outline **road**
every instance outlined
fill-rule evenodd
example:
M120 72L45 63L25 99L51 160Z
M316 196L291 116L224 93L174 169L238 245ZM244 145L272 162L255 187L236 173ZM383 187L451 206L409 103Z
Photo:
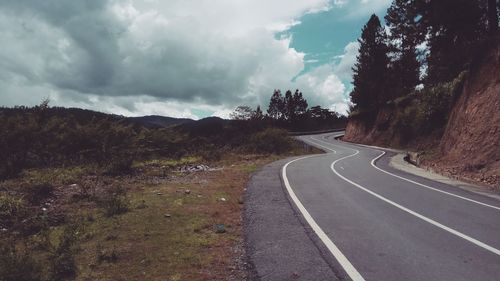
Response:
M292 205L302 217L305 226L312 229L316 246L325 250L324 258L334 271L342 272L342 276L357 280L500 280L500 201L393 169L388 164L393 153L334 140L336 133L298 137L303 141L329 152L326 154L296 158L285 163L281 171L282 179Z

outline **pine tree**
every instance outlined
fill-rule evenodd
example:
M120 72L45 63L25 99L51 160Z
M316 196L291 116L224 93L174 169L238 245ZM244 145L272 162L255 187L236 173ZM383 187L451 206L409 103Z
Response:
M301 92L297 89L292 96L291 91L287 91L287 94L290 93L290 98L285 100L289 103L287 104L288 112L288 120L292 123L294 123L298 121L307 111L308 104L307 102L303 97L302 92Z
M284 119L289 121L290 120L293 118L294 110L294 102L292 92L289 90L287 90L284 97L284 109L283 116L284 114Z
M283 119L284 105L284 99L282 95L280 90L274 90L274 92L272 96L271 97L267 113L269 117L276 120L280 120Z
M454 0L422 1L419 1L419 12L422 16L422 24L421 28L426 32L430 53L427 59L428 67L428 71L427 84L432 85L441 82L446 82L452 80L464 69L469 61L478 41L486 35L486 7L482 0Z
M263 113L260 106L261 105L257 106L256 110L254 111L253 112L251 119L254 120L262 120L264 117Z
M355 110L374 113L378 110L379 105L384 103L388 98L386 95L386 81L388 66L387 46L385 44L385 40L384 31L377 16L373 14L367 23L363 28L361 38L357 40L360 44L359 53L357 57L357 62L353 69L353 82L354 88L351 94L351 100L355 105Z
M489 34L493 37L497 35L498 31L498 26L499 22L498 15L498 7L497 0L488 0L488 9L487 7L488 15L488 30Z
M302 92L301 92L297 89L294 94L293 98L294 104L294 115L297 116L301 116L307 112L308 105L307 100L304 99L303 96Z
M385 19L389 29L388 43L391 56L389 79L391 83L390 92L391 99L407 94L414 90L420 81L420 64L418 60L417 45L423 41L422 34L419 29L419 17L416 4L416 0L394 0L387 12Z

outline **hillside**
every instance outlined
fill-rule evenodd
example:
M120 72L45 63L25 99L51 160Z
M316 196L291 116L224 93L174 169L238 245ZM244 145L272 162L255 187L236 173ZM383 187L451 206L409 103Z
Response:
M265 164L283 157L311 153L311 149L293 141L284 129L272 128L261 122L226 120L214 117L188 122L171 127L138 122L131 118L75 108L52 108L44 101L40 106L30 107L0 108L0 280L165 280L218 280L220 276L231 276L236 280L246 280L241 212L245 204L243 195L250 175ZM145 117L142 121L180 121L172 118Z
M431 167L443 173L452 174L461 174L465 177L499 187L500 179L500 69L500 47L491 52L477 65L477 69L472 70L470 78L466 81L463 91L452 110L444 134L440 141L438 153L423 164Z
M420 152L423 166L447 175L484 184L498 188L500 184L500 149L498 145L500 140L500 91L499 76L500 49L497 45L478 56L468 69L451 82L441 84L435 87L400 98L390 102L379 110L374 120L368 120L362 116L351 116L346 129L344 140L353 142L401 148Z
M151 126L168 127L182 124L187 123L194 122L194 120L187 118L178 118L162 116L154 115L148 115L150 116L130 117L128 119L134 122L136 122L146 126Z

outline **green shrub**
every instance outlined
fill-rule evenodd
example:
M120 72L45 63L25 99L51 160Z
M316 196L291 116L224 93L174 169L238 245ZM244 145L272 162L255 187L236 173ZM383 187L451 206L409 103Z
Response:
M82 226L78 223L72 223L64 227L62 233L58 238L58 242L56 245L52 245L49 257L48 258L50 264L49 269L50 280L65 280L72 279L76 275L77 269L75 261L75 256L78 249L77 244L79 235L82 231Z
M44 199L48 198L53 195L54 187L49 183L40 183L38 184L33 184L26 187L24 191L25 196L31 204L38 204Z
M29 235L40 232L42 230L48 227L47 216L37 208L30 207L23 198L6 194L0 195L0 228L6 228L11 233L15 231L23 235Z
M450 82L439 84L422 92L419 101L418 109L422 123L420 129L422 133L428 133L435 129L441 128L445 126L450 111L456 99L463 88L467 72L463 72L456 78Z
M200 149L199 153L203 160L210 162L213 162L218 161L222 159L222 154L221 149L216 147L213 145L208 145L201 150Z
M253 152L262 153L272 153L281 154L288 151L292 148L292 139L288 135L287 131L282 129L272 128L268 128L263 131L256 134L250 138L249 143L249 147Z
M129 210L130 203L126 196L126 190L120 186L116 187L112 187L101 201L101 205L104 210L105 215L109 217L125 213Z
M414 96L410 98L406 98L396 101L400 105L396 114L395 127L400 133L403 143L419 135L426 135L434 131L443 129L446 125L447 119L455 101L458 97L463 88L467 73L463 72L456 78L450 82L438 84L432 87L425 89Z
M114 156L108 164L107 163L106 172L109 174L113 174L113 175L129 173L132 170L133 158L128 156L121 155L119 156Z
M29 251L22 251L15 248L13 241L3 241L0 246L0 280L5 281L31 281L40 280L41 272L40 267L31 256Z
M28 210L25 202L22 197L10 196L12 195L4 194L0 196L0 227L10 228L11 227L25 219L28 213Z
M19 160L15 159L15 155L8 155L11 157L3 158L3 159L0 163L0 179L5 179L17 177L22 171L23 170L24 162Z
M104 262L110 263L114 263L118 260L118 256L117 252L113 249L110 251L106 249L103 248L101 244L100 246L99 243L96 248L96 261L99 265L100 264Z

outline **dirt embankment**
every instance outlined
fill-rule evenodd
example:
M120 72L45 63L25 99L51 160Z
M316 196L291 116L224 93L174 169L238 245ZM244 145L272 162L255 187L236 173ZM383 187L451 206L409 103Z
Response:
M443 129L431 132L426 135L415 136L410 139L405 139L405 132L401 131L394 121L404 109L400 107L385 108L379 111L376 117L371 121L372 125L367 125L367 121L359 118L352 118L348 123L344 140L354 142L402 148L415 151L423 151L422 166L429 168L445 175L487 185L500 191L500 47L497 46L472 65L461 90L449 113L446 124Z
M500 190L500 66L500 47L495 52L491 52L485 57L480 66L467 80L462 93L452 110L444 133L439 145L439 154L424 162L424 164L442 173L453 175L460 175L465 178L495 186Z

